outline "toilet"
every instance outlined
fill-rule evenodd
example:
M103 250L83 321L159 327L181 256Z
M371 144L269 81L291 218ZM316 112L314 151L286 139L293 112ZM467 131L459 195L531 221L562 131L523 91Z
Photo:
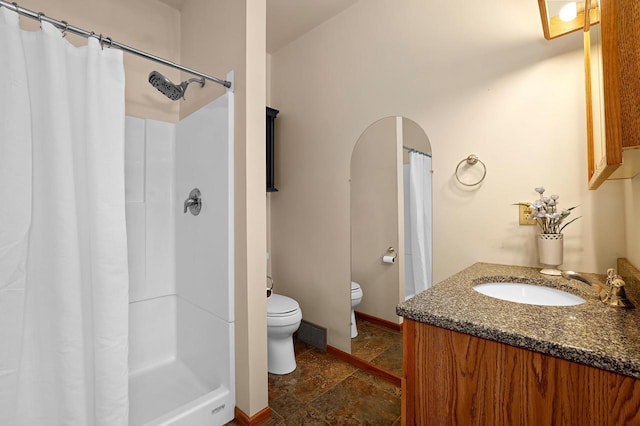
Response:
M354 309L361 301L363 296L363 292L360 285L357 282L351 281L351 338L357 337L358 333L357 329L355 316Z
M293 298L273 293L267 300L268 373L281 375L287 374L295 370L296 366L292 334L300 327L302 315L299 305Z

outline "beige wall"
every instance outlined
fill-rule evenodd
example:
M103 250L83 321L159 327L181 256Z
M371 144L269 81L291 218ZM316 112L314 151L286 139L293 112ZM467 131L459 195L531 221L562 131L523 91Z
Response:
M267 241L267 274L271 277L271 264L270 260L271 246L271 197L272 193L267 193L266 198ZM271 55L267 53L266 58L266 105L271 106ZM277 133L278 121L276 117L276 135ZM276 178L276 188L279 186ZM277 135L276 137L276 144L277 142Z
M266 13L264 0L239 1L235 0L186 0L180 12L156 0L21 0L18 5L34 10L84 29L101 33L125 44L223 79L229 71L234 70L235 86L235 180L236 240L235 291L236 383L237 406L251 416L267 406L266 304L264 293L266 268L264 260L266 232L264 195L265 181L264 144L266 81L265 67ZM190 77L170 68L130 55L125 55L126 93L126 115L173 122L205 105L223 93L223 87L209 81L202 90L196 85L190 86L185 99L176 103L166 98L148 83L147 75L156 69L176 83ZM23 18L25 27L37 29L37 22ZM70 35L73 44L86 44L85 39Z
M640 175L632 179L624 181L626 208L625 208L627 236L626 241L626 257L636 268L640 268Z
M181 43L180 48L182 64L224 80L229 71L234 70L234 78L239 81L233 89L235 94L238 111L244 112L246 92L245 80L248 75L246 69L248 52L246 50L247 39L246 12L245 2L222 0L186 0L181 9ZM185 117L224 93L226 89L217 83L207 81L202 89L196 84L190 86L186 94L187 102L181 101L180 118ZM193 77L191 74L182 73L180 81ZM236 123L236 129L244 126L244 117L240 117L240 123Z
M412 148L426 154L431 154L431 146L428 137L423 129L418 124L411 120L403 117L403 145L407 147ZM409 164L409 151L403 149L403 164Z
M383 117L397 114L414 120L428 133L433 152L434 234L434 283L477 261L536 266L535 227L518 225L515 202L535 199L534 187L541 185L560 195L561 206L581 205L575 212L583 217L565 230L565 269L602 272L625 253L623 183L607 182L596 192L587 191L582 38L578 32L549 42L543 39L536 2L406 0L399 2L363 0L272 55L271 105L280 110L277 160L279 193L272 198L272 269L281 291L299 300L304 318L329 328L328 343L349 350L350 211L348 182L351 153L359 136L370 124ZM488 167L486 182L472 190L458 186L452 174L457 164L472 152L478 154Z

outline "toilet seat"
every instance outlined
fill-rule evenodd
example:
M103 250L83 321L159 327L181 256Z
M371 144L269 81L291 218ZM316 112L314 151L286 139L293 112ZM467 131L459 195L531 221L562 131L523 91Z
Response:
M276 374L287 374L293 371L296 367L295 354L292 335L298 330L302 319L302 312L297 301L291 298L285 296L272 293L267 299L267 337L268 369L269 373Z
M351 293L352 307L355 306L354 303L356 304L360 303L361 300L363 296L363 292L360 285L356 282L351 281Z
M351 338L357 337L358 334L357 329L354 308L361 303L363 296L363 292L359 283L351 281Z
M272 294L267 300L267 317L285 317L292 316L296 315L300 308L298 303L293 299L286 296L276 294Z

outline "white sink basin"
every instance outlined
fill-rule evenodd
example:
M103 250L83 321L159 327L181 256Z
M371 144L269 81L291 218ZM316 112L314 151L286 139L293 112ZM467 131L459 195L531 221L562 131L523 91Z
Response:
M506 282L501 282L497 283L486 283L477 285L473 287L475 291L494 298L518 303L534 305L555 306L569 306L581 304L585 302L581 297L553 288L530 284Z

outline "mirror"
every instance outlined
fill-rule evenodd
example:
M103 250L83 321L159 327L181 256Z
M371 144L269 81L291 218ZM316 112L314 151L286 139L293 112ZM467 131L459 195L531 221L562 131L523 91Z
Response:
M352 291L352 332L351 351L353 355L400 375L402 371L401 340L401 318L396 315L395 308L397 304L430 287L432 274L431 235L432 210L431 205L431 145L425 132L418 124L404 117L386 117L370 125L359 138L352 153L350 185L351 221L351 269ZM396 354L385 357L384 351L391 351Z
M553 0L538 0L544 36L546 39L550 40L558 37L584 28L585 20L585 4L591 0L581 1ZM599 15L596 8L590 9L589 18L592 25L599 22Z

